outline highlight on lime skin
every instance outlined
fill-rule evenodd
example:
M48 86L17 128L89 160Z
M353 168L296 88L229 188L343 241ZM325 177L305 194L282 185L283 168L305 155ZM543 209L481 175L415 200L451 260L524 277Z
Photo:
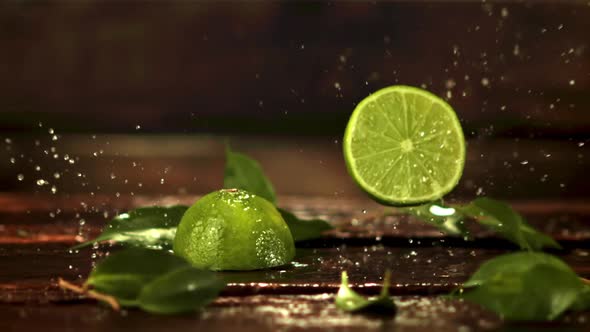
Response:
M252 270L269 268L287 264L294 258L295 252L294 242L290 230L280 214L272 203L259 196L243 190L235 189L223 189L209 194L200 199L186 211L178 227L173 247L175 254L184 258L196 267L214 270Z

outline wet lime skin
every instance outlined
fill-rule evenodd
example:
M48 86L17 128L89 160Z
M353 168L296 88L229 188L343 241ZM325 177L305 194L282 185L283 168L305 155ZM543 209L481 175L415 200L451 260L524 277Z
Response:
M294 258L295 252L294 241L287 225L273 204L261 197L243 190L233 189L223 189L211 193L203 197L196 202L185 213L178 227L173 246L175 254L184 258L196 267L213 270L252 270L269 268L287 264Z

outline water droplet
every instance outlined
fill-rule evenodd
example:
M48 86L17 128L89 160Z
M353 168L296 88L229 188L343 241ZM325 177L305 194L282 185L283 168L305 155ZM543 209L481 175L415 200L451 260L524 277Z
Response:
M50 183L43 179L38 179L36 182L36 183L38 186L42 186Z
M486 87L488 86L490 82L489 79L484 77L484 78L481 79L481 82L482 86Z
M508 17L509 13L507 7L506 9L505 7L501 9L501 16L504 18Z
M527 165L529 163L528 160L524 160L519 163L522 165Z
M165 183L165 179L163 178L160 179L160 184L164 184Z
M449 79L445 81L445 87L450 90L451 89L453 89L456 85L456 84L455 80L451 79Z
M57 190L56 186L55 185L51 187L51 190L52 194L56 194Z
M53 174L53 175L55 179L59 179L61 177L60 173L57 172Z
M138 130L142 129L140 128L142 127L138 124L139 125L136 125L135 129Z
M570 80L569 83L570 87L571 86L575 85L575 80Z
M22 174L18 174L17 177L18 181L23 181L24 179L24 175Z

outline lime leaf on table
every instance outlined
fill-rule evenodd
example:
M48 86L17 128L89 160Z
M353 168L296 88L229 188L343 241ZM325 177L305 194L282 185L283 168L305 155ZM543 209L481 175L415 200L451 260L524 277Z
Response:
M505 238L519 245L521 249L532 250L539 250L546 247L555 248L561 248L559 244L550 237L536 230L525 221L522 216L515 211L506 203L486 197L481 197L464 206L458 206L455 208L462 213L477 220L480 224L493 230Z
M273 204L261 197L243 190L235 189L224 189L208 194L200 199L186 211L178 227L173 247L176 254L184 258L196 267L214 270L249 270L269 268L284 265L290 262L295 254L294 242L289 228Z
M384 204L396 206L415 205L437 200L453 189L457 184L462 174L465 158L465 140L460 123L453 109L442 99L422 89L406 86L391 86L378 91L367 97L358 104L351 116L346 129L343 141L343 150L348 171L359 186L371 196Z
M92 286L98 291L113 296L124 306L131 306L136 305L136 300L142 289L147 283L164 274L168 273L177 269L190 266L186 261L181 258L163 251L159 251L136 248L130 248L119 252L113 253L98 264L91 273L86 282L87 285Z
M557 258L543 253L522 252L497 257L484 263L479 269L464 285L459 297L479 304L496 313L506 320L528 321L533 320L553 320L569 309L573 309L579 303L578 299L585 286L575 273L564 263Z
M334 302L339 309L350 312L358 312L378 314L394 314L396 311L396 307L388 292L390 280L390 272L387 271L383 279L383 284L381 292L379 296L371 299L366 298L353 291L349 286L347 273L343 271L341 279L341 285Z
M276 203L276 195L272 184L269 179L265 176L259 163L243 154L232 151L228 144L226 147L226 163L224 177L224 188L229 189L243 189L262 197L274 204Z
M468 281L463 284L463 287L472 287L481 285L492 280L496 275L513 273L520 274L525 272L535 266L542 264L551 265L564 271L571 272L571 268L561 260L554 256L542 253L520 252L503 255L489 260L482 264L476 272L472 275Z
M313 219L307 220L298 218L297 216L290 212L280 208L278 210L281 214L283 218L288 226L295 242L315 239L321 237L322 232L335 228L327 222L321 219Z
M96 239L82 243L74 247L75 249L87 246L97 242L110 241L114 241L123 244L153 249L168 249L172 247L172 243L175 236L177 226L188 207L178 205L169 207L161 207L157 206L140 208L118 215L108 224L100 235Z
M468 232L464 223L464 215L452 207L446 206L440 201L430 203L412 207L398 208L399 211L412 215L438 228L444 233L454 235L468 236Z
M219 280L213 272L196 269L192 267L185 267L173 271L157 278L143 287L137 300L138 306L142 309L149 312L161 314L171 314L189 312L205 306L214 300L226 284Z
M444 205L441 201L410 207L398 208L399 211L416 216L416 217L437 227L446 234L468 236L469 234L465 226L465 221L469 218L473 218L483 226L491 229L506 239L518 245L522 249L537 251L547 247L554 248L560 248L559 244L550 237L538 231L528 224L521 215L516 212L506 203L486 197L480 197L468 204L462 205L458 204L448 205Z

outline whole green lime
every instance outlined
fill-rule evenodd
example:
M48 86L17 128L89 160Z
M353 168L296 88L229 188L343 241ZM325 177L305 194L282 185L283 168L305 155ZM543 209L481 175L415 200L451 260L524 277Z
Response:
M268 268L287 264L293 259L295 252L294 242L290 230L280 214L272 203L261 197L243 190L233 189L224 189L208 194L200 199L186 211L178 227L173 246L175 254L184 258L196 267L214 270L251 270Z

